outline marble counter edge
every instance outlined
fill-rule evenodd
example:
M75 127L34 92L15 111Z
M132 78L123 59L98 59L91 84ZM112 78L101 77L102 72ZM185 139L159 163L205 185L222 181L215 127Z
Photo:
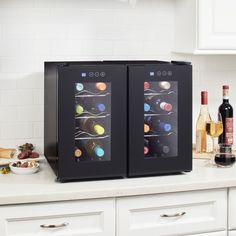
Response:
M41 192L39 191L26 192L19 194L7 194L3 196L0 193L0 205L20 204L35 203L57 202L62 201L88 200L90 199L113 198L125 197L145 195L150 194L161 194L170 193L191 191L216 189L229 188L236 187L236 178L231 180L215 181L203 183L189 184L178 184L171 186L170 185L164 186L156 186L150 185L148 186L128 187L127 188L123 187L112 189L113 188L78 191L75 190L71 191L64 191L64 190L52 192L48 192L45 190Z

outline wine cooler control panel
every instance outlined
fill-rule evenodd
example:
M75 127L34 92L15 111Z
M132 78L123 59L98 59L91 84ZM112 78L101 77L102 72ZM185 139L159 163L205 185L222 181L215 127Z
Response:
M74 154L76 162L83 161L110 161L111 157L110 153L111 145L111 82L91 82L81 83L75 83L75 148ZM92 76L96 76L95 72Z
M178 85L177 81L157 81L153 82L147 81L144 84L144 157L145 159L165 157L173 157L178 155L178 89Z

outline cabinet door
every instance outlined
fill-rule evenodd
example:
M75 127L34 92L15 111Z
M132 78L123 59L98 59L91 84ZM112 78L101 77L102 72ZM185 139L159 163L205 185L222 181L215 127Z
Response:
M236 230L234 231L229 231L229 232L228 236L236 236Z
M115 204L113 199L109 199L107 200L74 201L59 203L29 204L22 205L4 206L0 207L1 216L0 217L0 236L31 236L35 235L40 236L47 236L51 235L58 236L115 236Z
M199 49L207 49L211 50L212 49L232 50L236 49L236 16L235 12L236 6L236 0L198 0L198 36L197 40Z
M229 192L229 217L228 215L229 219L229 229L236 229L236 188L231 188Z
M117 204L117 236L141 236L146 235L150 236L175 235L192 235L200 233L206 233L216 231L224 231L227 227L227 195L226 190L213 190L209 191L197 191L181 193L165 194L145 196L135 197L130 197L118 199Z

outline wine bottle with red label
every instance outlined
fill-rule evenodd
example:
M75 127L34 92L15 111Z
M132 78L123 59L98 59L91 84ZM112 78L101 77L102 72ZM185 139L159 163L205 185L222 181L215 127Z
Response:
M227 85L223 85L223 102L219 107L219 113L221 114L223 123L223 133L219 136L218 143L221 145L227 145L231 146L233 143L233 107L230 105L229 100L229 86Z

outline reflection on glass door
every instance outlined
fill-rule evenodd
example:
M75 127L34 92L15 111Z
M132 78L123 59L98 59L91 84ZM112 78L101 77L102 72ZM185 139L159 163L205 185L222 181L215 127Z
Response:
M110 161L111 157L110 153L111 145L111 82L79 83L75 83L75 150L74 155L77 162L81 161L85 162L104 161Z
M178 156L178 138L177 136L178 132L177 128L178 116L178 83L175 81L159 81L155 82L144 82L144 159Z

